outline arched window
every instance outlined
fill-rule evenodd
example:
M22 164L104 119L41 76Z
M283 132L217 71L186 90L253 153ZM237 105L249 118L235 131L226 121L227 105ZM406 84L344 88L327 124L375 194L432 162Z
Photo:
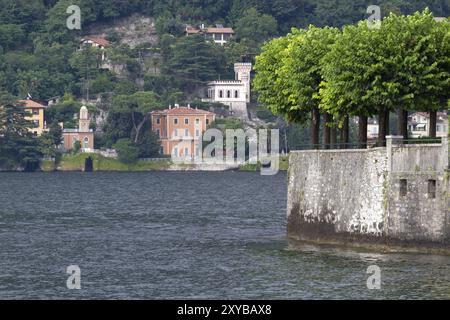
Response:
M227 98L231 98L231 92L229 89L227 92Z
M219 92L219 97L222 98L223 98L223 92L221 89Z
M239 98L239 91L237 90L235 90L235 98Z
M85 137L84 140L83 148L86 149L90 148L89 147L89 138L87 137Z

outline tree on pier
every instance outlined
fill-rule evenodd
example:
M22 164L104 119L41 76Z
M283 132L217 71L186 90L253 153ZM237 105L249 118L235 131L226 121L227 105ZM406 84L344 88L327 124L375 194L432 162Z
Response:
M393 14L383 20L380 28L370 28L365 20L356 25L344 27L342 32L329 28L320 28L311 27L307 30L295 30L286 37L274 40L266 44L261 55L257 59L256 68L255 88L259 95L259 101L276 114L285 115L287 119L296 122L304 122L311 111L312 129L311 141L314 146L318 144L319 113L323 113L325 119L324 140L325 146L336 141L335 133L330 136L329 117L333 117L333 122L344 128L348 128L348 116L359 116L359 139L363 147L367 143L367 118L378 114L380 130L378 140L379 145L385 145L385 138L389 133L389 113L396 111L399 115L398 132L408 138L407 123L408 110L430 112L431 124L430 137L436 137L436 112L447 107L450 96L450 27L449 21L436 22L429 10L409 16L400 16ZM343 129L343 143L348 136Z

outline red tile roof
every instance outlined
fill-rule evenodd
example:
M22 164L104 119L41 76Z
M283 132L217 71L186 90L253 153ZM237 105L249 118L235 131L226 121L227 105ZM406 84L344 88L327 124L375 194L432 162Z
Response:
M231 28L207 28L207 33L223 33L234 34L234 30Z
M189 34L197 34L201 32L207 33L208 34L219 33L230 34L234 34L234 30L231 28L217 28L211 27L213 28L207 28L204 30L194 29L196 28L191 27L187 27L185 31Z
M87 37L82 40L89 40L97 44L105 47L109 45L110 43L109 41L103 38L97 37Z
M26 99L28 100L19 100L19 102L25 106L26 108L41 109L47 108L44 105L40 104L39 103L32 100Z
M157 115L214 115L214 113L207 111L199 109L196 109L184 107L173 107L175 108L156 111L152 112L152 114Z

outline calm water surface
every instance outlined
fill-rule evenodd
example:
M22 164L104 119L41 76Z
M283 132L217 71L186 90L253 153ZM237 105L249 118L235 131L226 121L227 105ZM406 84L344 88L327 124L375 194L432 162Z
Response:
M256 173L220 173L61 173L43 174L0 173L0 299L52 299L56 298L157 299L229 299L234 298L255 299L391 299L450 298L450 257L419 255L386 255L351 251L339 249L305 247L300 250L290 248L285 236L286 218L286 174L280 174L274 177L263 177ZM369 291L366 286L367 277L366 270L371 264L382 267L382 291ZM68 290L66 268L70 265L80 265L82 290Z

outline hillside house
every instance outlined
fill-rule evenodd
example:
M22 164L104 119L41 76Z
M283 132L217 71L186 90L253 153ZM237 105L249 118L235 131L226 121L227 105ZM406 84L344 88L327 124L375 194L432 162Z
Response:
M251 78L252 63L235 63L234 67L235 73L235 80L217 81L209 82L207 86L206 98L202 99L203 102L220 103L229 106L231 114L244 118L247 118L247 104L250 103L251 95Z
M198 29L191 26L187 26L185 30L186 37L187 36L198 34L203 34L205 37L205 39L213 42L222 46L229 42L231 38L234 34L234 30L231 28L226 28L221 25L217 25L214 27L206 27L203 25Z

